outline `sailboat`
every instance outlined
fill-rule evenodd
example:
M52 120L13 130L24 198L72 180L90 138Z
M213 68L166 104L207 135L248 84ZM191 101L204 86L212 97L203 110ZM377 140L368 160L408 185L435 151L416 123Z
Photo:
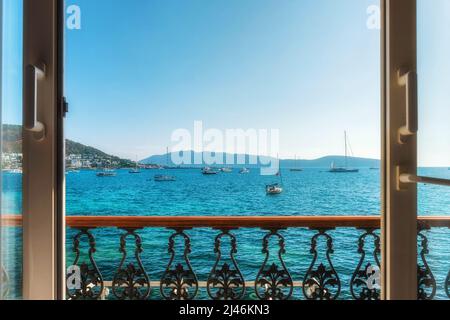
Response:
M116 171L111 168L111 158L109 161L109 165L104 166L101 170L96 173L97 177L114 177L117 175Z
M283 191L283 183L281 171L281 168L279 168L278 172L274 175L280 177L280 181L281 182L268 185L266 185L266 194L269 195L277 195L282 193Z
M202 168L202 174L205 175L217 175L219 172L213 168L209 167L206 167Z
M344 134L345 148L345 163L344 167L337 167L334 162L332 162L331 167L329 171L331 173L355 173L359 172L359 169L354 169L348 168L348 148L347 137L347 133L345 130Z
M128 172L131 174L140 174L141 172L139 168L138 163L137 157L136 156L135 168L132 169Z
M104 168L104 169L96 173L97 177L114 177L116 176L116 172L113 170L108 168Z
M239 174L249 174L250 172L250 170L244 167L245 168L242 168L239 172Z
M291 168L290 171L293 172L301 172L304 170L300 168ZM297 156L295 156L295 164L297 161Z
M154 181L159 182L172 182L176 181L176 177L172 176L164 175L155 175L154 177Z
M159 174L154 176L154 181L157 182L172 182L176 181L176 177L175 176L167 175L163 175ZM169 149L167 146L166 159L166 168L169 168ZM165 168L161 167L160 166L160 170L162 170Z
M266 193L269 195L274 195L281 194L283 191L283 187L278 184L273 184L271 185L267 185L266 188Z

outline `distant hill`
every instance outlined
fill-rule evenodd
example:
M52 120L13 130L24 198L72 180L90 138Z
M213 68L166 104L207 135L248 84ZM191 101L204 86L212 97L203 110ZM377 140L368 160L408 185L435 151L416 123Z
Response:
M280 160L280 166L283 168L327 168L334 162L337 167L345 164L345 156L327 156L318 159L310 160L304 160L284 159ZM348 165L352 167L374 167L378 168L380 165L380 160L354 157L348 157ZM164 154L162 155L154 155L140 161L143 164L150 164L174 166L176 165L171 161L171 155ZM246 167L258 167L261 165L249 165L249 155L243 155L246 160ZM190 154L191 159L194 159L194 155L200 157L202 153L196 153L192 151L185 151ZM198 165L184 165L182 166L195 167L199 167L207 165L203 163ZM264 160L269 160L272 158L267 158ZM238 167L243 165L234 165Z
M92 147L88 146L66 139L66 154L74 154L94 156L102 158L112 157L113 158L120 159L117 157L115 157L107 154L102 151Z
M8 153L21 153L22 137L22 127L18 125L11 125L5 124L2 128L2 140L3 152Z
M123 166L131 166L133 165L132 161L124 159L108 154L98 149L76 142L66 139L66 155L73 154L103 159L109 159L113 161L117 161ZM22 126L18 125L12 125L5 124L3 127L3 152L8 153L21 153L22 139Z

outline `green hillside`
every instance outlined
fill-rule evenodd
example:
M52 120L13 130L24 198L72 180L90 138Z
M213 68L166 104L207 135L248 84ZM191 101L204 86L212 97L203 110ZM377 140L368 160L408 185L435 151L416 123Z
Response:
M120 164L120 166L128 167L133 165L132 161L124 159L111 155L109 155L102 151L92 147L84 145L80 143L66 139L66 154L68 155L72 154L81 155L84 157L89 157L103 159L109 159L113 161L118 161ZM22 126L18 125L11 125L5 124L2 129L3 151L5 153L22 153L21 149L22 141Z

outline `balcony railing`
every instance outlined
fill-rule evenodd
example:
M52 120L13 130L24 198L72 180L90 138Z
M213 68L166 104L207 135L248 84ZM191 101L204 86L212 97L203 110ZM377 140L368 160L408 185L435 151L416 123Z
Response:
M66 220L73 233L72 248L75 258L67 275L68 285L67 295L69 299L101 299L107 296L117 299L150 299L156 289L160 298L171 300L189 300L198 298L199 288L205 288L208 298L216 300L236 300L246 298L250 292L254 298L264 300L280 300L293 299L294 288L299 288L304 298L310 300L332 300L341 298L341 288L348 286L352 298L359 300L380 300L380 290L377 282L380 264L380 218L375 216L301 216L279 217L256 216L242 217L161 217L70 216ZM418 298L422 300L432 299L436 296L437 284L434 275L427 262L429 252L426 231L432 228L450 228L450 217L419 217L418 222ZM151 280L142 262L143 242L140 233L149 228L164 228L172 231L167 240L167 265L160 278ZM286 252L286 240L281 231L293 229L308 229L313 231L309 244L310 266L301 279L293 279L284 260ZM331 235L331 229L352 228L359 231L354 245L355 251L359 256L359 261L348 283L343 283L333 263L334 247L339 245ZM115 228L121 231L118 248L122 257L112 279L104 279L95 259L98 250L93 230L101 228ZM236 257L238 250L236 232L240 229L258 229L264 232L262 239L255 239L254 245L260 248L255 254L263 253L264 259L254 279L245 279ZM191 247L190 229L209 228L215 231L215 241L211 251L216 255L206 279L199 279L190 261L190 255L195 248ZM21 217L9 216L2 218L2 226L21 226ZM443 285L446 294L450 299L450 271ZM183 247L174 244L180 240Z

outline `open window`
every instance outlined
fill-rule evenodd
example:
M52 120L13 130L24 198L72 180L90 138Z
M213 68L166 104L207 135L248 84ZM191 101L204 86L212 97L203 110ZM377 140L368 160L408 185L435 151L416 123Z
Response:
M445 0L433 2L405 0L338 1L178 1L2 0L2 102L1 265L0 298L51 299L362 299L427 299L448 297L450 284L443 247L447 247L449 220L446 199L449 174L445 140L448 136L445 121L445 79L447 43L437 40L445 37L447 4ZM67 108L63 92L70 104L70 112L64 121Z

